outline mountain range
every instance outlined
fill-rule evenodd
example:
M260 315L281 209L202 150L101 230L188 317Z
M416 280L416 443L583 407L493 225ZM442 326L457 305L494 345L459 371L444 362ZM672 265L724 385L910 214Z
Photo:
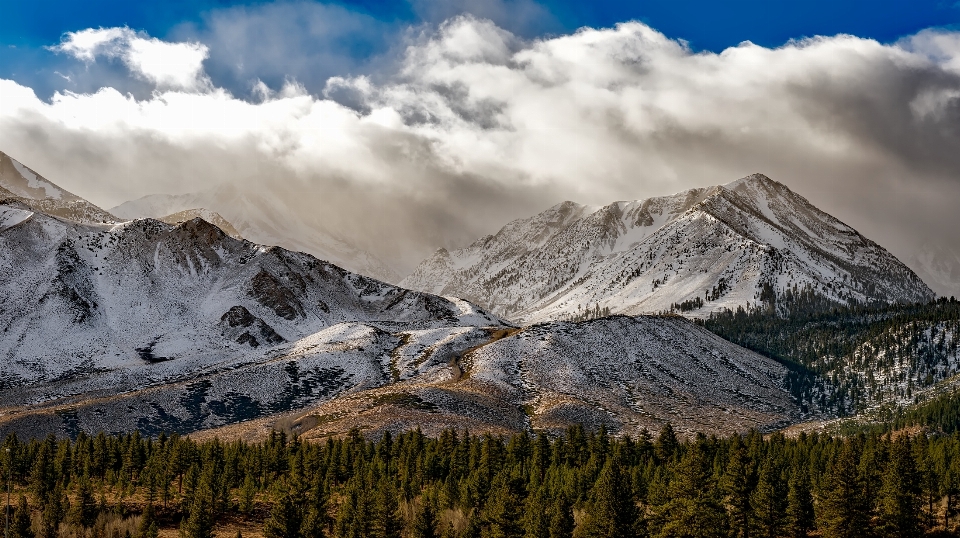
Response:
M575 319L591 312L634 314L679 310L702 317L714 311L744 307L797 291L809 290L839 304L883 302L923 302L935 297L929 287L898 259L839 220L823 212L780 183L758 173L724 185L690 190L675 195L611 204L597 209L567 201L532 217L511 222L494 235L480 238L468 247L451 252L441 248L399 284L426 292L463 297L517 322L531 323L553 319Z
M794 367L727 341L691 321L721 310L767 304L794 293L814 295L827 304L919 303L935 295L916 275L885 250L773 180L757 174L722 186L592 209L569 201L529 219L517 220L461 251L439 251L398 286L360 274L309 254L249 241L249 231L280 234L290 222L265 227L273 210L259 208L256 198L234 192L231 206L205 207L206 197L151 197L107 211L63 190L10 157L0 155L0 431L29 436L101 431L172 432L254 438L279 428L311 438L342 434L356 426L368 432L469 427L473 432L560 431L573 424L604 425L611 431L632 435L670 421L679 432L767 431L833 412L790 391ZM163 219L123 217L146 211ZM263 221L243 220L262 209ZM953 374L953 361L937 377ZM834 390L827 379L816 390Z

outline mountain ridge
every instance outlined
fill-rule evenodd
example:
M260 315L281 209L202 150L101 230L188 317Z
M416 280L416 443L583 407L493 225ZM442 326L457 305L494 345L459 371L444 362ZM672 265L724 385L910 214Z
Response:
M839 220L823 212L785 186L758 173L721 186L692 189L668 196L608 204L597 209L570 202L560 203L535 216L513 221L498 232L457 251L439 250L400 283L405 287L465 297L509 318L525 323L574 317L593 307L614 313L637 314L672 310L677 304L696 304L688 313L703 316L713 310L743 306L762 301L761 294L808 286L839 303L855 301L926 301L933 293L913 272L885 250Z

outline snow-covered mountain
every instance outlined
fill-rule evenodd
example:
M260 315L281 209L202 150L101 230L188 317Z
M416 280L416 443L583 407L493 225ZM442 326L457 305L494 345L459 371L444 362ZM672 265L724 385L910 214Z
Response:
M404 287L465 298L506 317L523 323L584 317L596 312L638 314L678 309L699 317L715 310L753 304L795 290L808 290L838 303L885 301L926 301L934 294L910 269L884 249L781 184L757 173L725 185L690 190L674 195L592 208L567 201L530 218L511 222L494 235L482 238L457 252L440 249L400 283Z
M241 190L231 185L223 185L206 191L179 195L151 195L127 202L111 209L112 213L124 219L145 218L160 218L194 208L204 208L221 215L234 226L241 236L256 243L281 246L289 250L304 252L334 263L351 271L389 282L399 282L399 276L384 262L368 252L360 249L337 235L326 230L319 218L315 219L286 207L279 197L259 195Z
M175 226L149 219L102 225L83 224L43 214L17 202L0 203L0 316L3 383L18 385L125 366L168 361L177 369L202 367L266 346L297 341L342 322L383 322L430 326L464 323L502 324L497 318L464 306L469 303L409 291L346 271L308 255L234 239L200 218ZM170 369L164 365L153 372Z
M118 221L115 216L91 203L63 189L44 178L29 168L0 151L0 200L16 200L39 211L80 222L95 223L106 223Z
M786 370L772 361L724 341L679 318L613 318L583 323L558 323L519 330L466 301L404 289L349 272L312 256L234 239L199 217L175 226L151 219L104 224L86 224L47 215L17 201L0 202L0 432L14 431L26 436L89 431L191 432L259 419L274 427L316 405L347 409L324 425L343 424L373 409L370 427L382 428L387 416L395 428L422 423L426 427L473 425L474 431L503 431L536 428L558 429L577 422L630 433L671 420L681 430L729 431L791 423L801 415L783 387Z

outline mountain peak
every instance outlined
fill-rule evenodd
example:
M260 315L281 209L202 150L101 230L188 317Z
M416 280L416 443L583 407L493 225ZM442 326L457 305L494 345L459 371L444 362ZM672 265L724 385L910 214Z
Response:
M722 186L734 191L741 186L760 186L778 188L784 188L790 190L785 185L772 179L766 175L758 172L745 176Z
M119 221L116 217L86 200L69 192L43 177L17 160L0 151L0 198L14 199L37 211L82 223L104 223Z
M236 239L242 239L241 235L232 224L218 213L204 208L196 208L180 211L157 219L169 224L178 225L188 222L195 219L200 219L215 226L228 235Z
M718 187L692 189L672 195L592 208L571 203L556 206L533 217L512 221L494 236L496 240L475 242L469 248L450 252L449 260L426 259L401 285L434 293L465 297L521 323L583 318L596 311L631 315L676 310L704 316L716 310L773 301L807 289L836 304L925 301L932 296L930 289L908 268L888 252L770 177L758 172Z

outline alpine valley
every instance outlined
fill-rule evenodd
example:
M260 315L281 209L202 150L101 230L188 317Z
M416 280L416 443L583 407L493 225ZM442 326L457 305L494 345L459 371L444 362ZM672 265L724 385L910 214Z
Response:
M8 155L0 154L0 431L28 437L103 431L263 439L279 428L311 440L342 435L356 428L371 436L417 428L429 435L451 428L502 434L521 431L559 432L577 424L635 437L669 423L681 434L770 431L853 414L905 407L954 389L959 366L960 307L941 299L895 256L777 182L757 173L725 185L597 208L565 202L527 219L518 220L458 251L439 250L396 286L335 264L391 279L385 263L317 232L318 243L309 245L280 237L290 223L276 223L276 211L256 207L254 199L237 192L143 199L106 211L62 189ZM329 258L248 241L264 238Z

